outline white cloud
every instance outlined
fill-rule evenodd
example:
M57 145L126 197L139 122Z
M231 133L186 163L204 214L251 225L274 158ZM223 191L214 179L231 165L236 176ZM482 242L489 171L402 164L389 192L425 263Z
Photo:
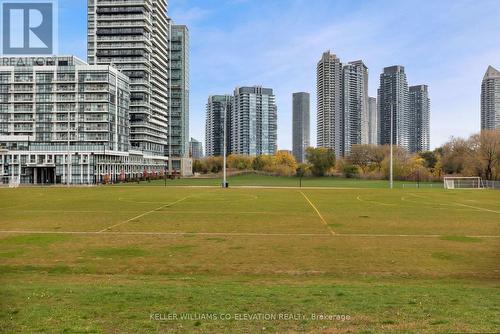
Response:
M279 6L279 2L268 1L254 12L250 10L247 16L238 14L238 22L225 23L218 21L196 22L191 28L192 60L192 102L191 132L193 136L201 139L204 129L204 107L209 94L231 93L236 85L264 85L275 89L279 111L279 125L278 132L280 148L291 148L291 105L292 93L296 91L307 91L311 93L312 142L315 143L315 69L322 52L331 49L345 62L362 58L370 68L370 96L376 96L378 77L384 66L396 64L405 65L410 84L429 84L432 101L432 142L435 147L452 135L465 136L478 130L480 80L489 62L499 61L500 46L490 38L500 27L493 10L500 8L496 2L486 2L481 6L469 1L441 2L437 4L426 0L418 4L392 1L377 1L353 8L347 13L329 12L329 1L319 2L290 1L287 6Z

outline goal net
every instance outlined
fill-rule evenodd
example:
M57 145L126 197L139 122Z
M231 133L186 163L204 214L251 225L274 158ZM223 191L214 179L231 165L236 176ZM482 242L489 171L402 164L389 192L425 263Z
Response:
M444 180L444 188L447 189L479 189L483 187L482 183L482 179L479 177L445 177Z

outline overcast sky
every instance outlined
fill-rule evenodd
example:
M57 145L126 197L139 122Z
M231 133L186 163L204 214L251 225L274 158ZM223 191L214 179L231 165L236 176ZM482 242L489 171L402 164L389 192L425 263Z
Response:
M190 132L192 137L204 141L205 106L208 95L232 93L236 86L259 85L275 89L278 107L278 145L280 149L291 149L292 92L306 91L311 93L311 141L316 143L316 64L324 51L331 50L344 62L361 59L368 65L370 73L370 96L376 96L379 76L384 67L398 64L405 66L410 85L429 84L431 100L431 147L439 146L452 136L467 136L480 130L480 84L488 65L500 68L500 0L421 0L417 1L385 0L202 0L169 0L169 15L176 23L189 25L191 46L190 65L191 96L190 101ZM86 60L86 0L59 0L60 12L60 39L59 48L61 54L74 54Z

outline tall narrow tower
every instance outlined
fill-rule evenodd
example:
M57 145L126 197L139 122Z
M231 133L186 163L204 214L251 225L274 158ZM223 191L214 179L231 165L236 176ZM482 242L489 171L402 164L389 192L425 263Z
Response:
M183 25L171 25L171 33L170 46L171 44L170 69L171 73L170 80L170 99L169 122L169 131L167 156L184 158L188 156L189 152L189 56L189 32L187 26Z
M410 152L417 152L428 151L430 148L430 102L428 90L428 85L418 85L409 87L409 91L410 125L410 132L411 136L410 145Z
M378 115L377 102L377 98L373 97L369 97L369 140L368 144L373 145L378 145L379 140L378 139Z
M102 1L88 0L88 59L90 64L112 64L130 78L131 97L130 114L130 124L131 128L130 137L132 149L140 150L147 154L156 155L164 155L167 150L169 101L168 91L169 55L168 45L169 35L169 26L167 18L167 0L137 0L133 1L125 0Z
M368 113L369 109L368 102L368 68L361 60L359 61L351 62L343 67L344 76L342 85L343 89L343 129L344 133L343 144L343 154L349 154L353 145L368 144L369 140L369 117Z
M226 136L226 141L227 147L226 154L230 154L231 150L231 126L230 128L233 102L233 96L229 95L214 95L209 97L206 107L205 143L206 156L210 157L215 156L222 156L224 153L224 136ZM226 128L224 130L224 124L226 124Z
M404 148L410 151L410 131L409 102L409 96L407 78L403 66L398 65L384 68L384 72L380 76L380 87L378 92L379 122L379 132L380 144L387 145L391 143L391 127L392 131L393 144Z
M500 72L491 66L489 66L483 78L481 90L481 130L489 130L500 129Z
M303 92L293 93L293 154L297 162L301 163L305 162L306 149L310 146L310 94Z
M342 64L337 56L329 51L324 53L317 65L317 147L329 148L333 150L337 156L342 156L343 150L343 117L342 94L342 79L343 73Z

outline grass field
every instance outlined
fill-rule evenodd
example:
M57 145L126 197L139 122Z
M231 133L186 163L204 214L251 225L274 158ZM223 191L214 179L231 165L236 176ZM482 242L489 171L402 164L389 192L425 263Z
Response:
M500 331L500 193L492 191L445 191L441 189L377 189L373 184L357 187L347 181L343 186L354 189L238 188L233 189L141 186L82 188L34 188L0 189L0 333L151 333L402 333L434 333L438 332L491 333ZM314 319L322 314L328 319Z
M373 180L351 179L332 177L304 177L302 180L302 187L333 187L378 188L388 188L388 181L384 180ZM298 177L286 177L258 175L250 173L229 177L230 186L255 186L298 187L300 180ZM216 178L212 177L202 177L198 178L167 180L167 186L219 186L222 182L220 177ZM403 188L404 186L413 187L417 187L417 182L399 181L395 181L395 188ZM158 180L149 182L144 181L139 184L142 186L164 186L164 180ZM426 188L443 188L443 183L422 182L421 185ZM137 183L124 184L127 185L137 186Z

